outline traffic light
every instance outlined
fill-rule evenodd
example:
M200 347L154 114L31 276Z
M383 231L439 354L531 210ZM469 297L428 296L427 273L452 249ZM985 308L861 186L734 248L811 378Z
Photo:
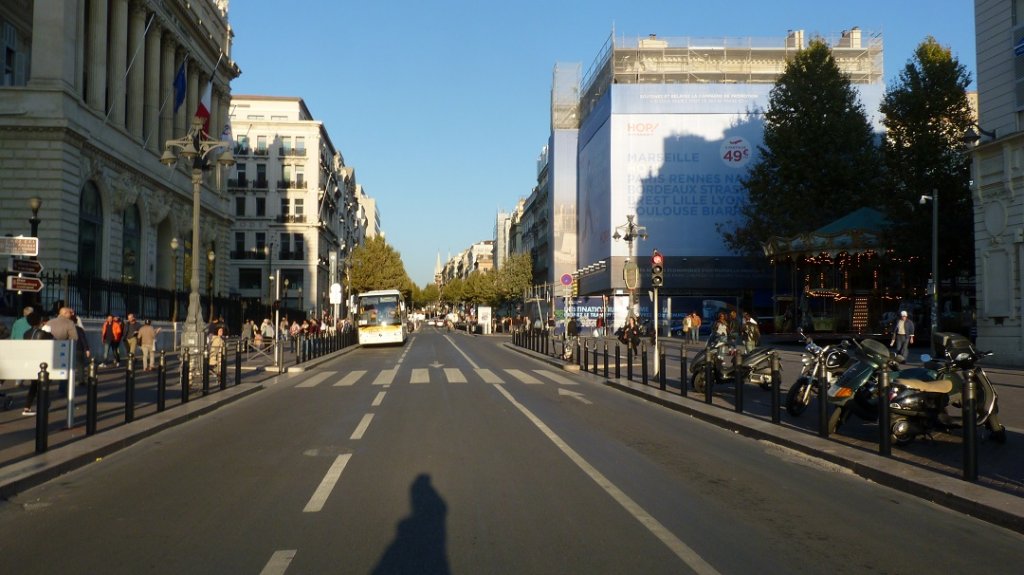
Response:
M571 294L573 298L578 297L579 287L579 281L578 277L574 276L573 275L573 279L571 287Z
M664 257L658 250L654 250L651 260L651 283L652 287L657 288L663 286L664 282Z

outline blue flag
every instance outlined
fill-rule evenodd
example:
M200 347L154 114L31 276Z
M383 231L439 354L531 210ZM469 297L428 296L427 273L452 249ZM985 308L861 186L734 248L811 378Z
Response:
M176 113L183 103L185 99L186 86L185 63L182 62L175 76L173 84L174 92L174 113Z

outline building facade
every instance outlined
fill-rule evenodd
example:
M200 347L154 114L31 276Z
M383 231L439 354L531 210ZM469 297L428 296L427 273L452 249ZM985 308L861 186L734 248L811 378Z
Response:
M166 288L188 286L193 250L202 257L210 281L200 282L202 292L226 292L227 270L208 260L206 246L227 242L232 224L224 170L213 163L201 182L201 246L191 246L193 181L186 161L171 169L159 162L166 141L185 136L205 91L210 89L209 112L215 139L227 120L231 81L241 73L231 57L232 30L228 22L227 1L196 0L192 2L125 0L14 0L0 4L0 24L5 68L0 93L0 234L28 235L29 200L40 199L38 214L39 257L44 267L99 279ZM82 295L74 291L65 295L73 306Z
M234 151L236 163L232 169L227 188L231 198L235 222L231 230L230 259L231 279L238 295L250 301L281 301L285 308L318 315L328 308L329 285L340 282L351 248L361 243L364 231L357 216L357 188L354 169L346 165L343 156L335 147L324 125L314 118L301 98L269 96L235 95L231 101L231 127L235 140ZM280 277L281 285L273 284Z
M1001 362L1024 366L1024 198L1024 136L1021 131L1024 114L1024 3L1019 0L975 0L975 28L977 51L978 110L980 137L972 158L977 290L977 344L979 348L994 351Z

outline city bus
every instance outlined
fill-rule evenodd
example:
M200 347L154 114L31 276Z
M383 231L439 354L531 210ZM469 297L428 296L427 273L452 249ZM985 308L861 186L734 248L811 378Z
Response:
M407 336L406 315L405 305L401 291L392 289L390 290L377 290L365 292L357 296L357 313L356 320L359 344L363 346L389 344L404 344Z

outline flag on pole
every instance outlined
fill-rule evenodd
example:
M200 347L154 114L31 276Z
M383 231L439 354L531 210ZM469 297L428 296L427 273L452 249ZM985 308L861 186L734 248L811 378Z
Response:
M195 117L203 119L202 137L209 139L210 110L211 108L212 81L207 84L196 111Z
M186 95L186 82L185 61L183 61L180 66L175 76L173 84L174 96L174 104L173 108L175 115L184 102Z

